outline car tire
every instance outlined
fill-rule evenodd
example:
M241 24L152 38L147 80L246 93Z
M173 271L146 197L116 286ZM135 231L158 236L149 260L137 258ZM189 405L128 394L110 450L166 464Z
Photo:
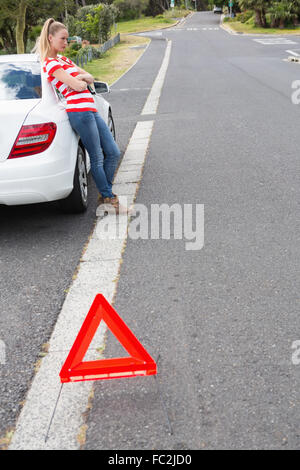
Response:
M115 126L111 110L109 110L108 117L108 126L113 136L114 140L116 140L116 135Z
M63 212L70 213L81 213L86 211L88 206L88 177L86 163L86 157L83 149L79 144L77 154L77 158L74 176L73 189L69 196L59 202L60 207Z

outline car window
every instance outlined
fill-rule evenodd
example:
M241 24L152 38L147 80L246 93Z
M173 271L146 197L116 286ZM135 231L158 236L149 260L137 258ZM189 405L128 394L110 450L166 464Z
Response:
M41 98L42 94L41 79L41 67L39 63L31 62L24 62L10 63L0 63L0 100L36 99Z
M62 101L64 103L66 103L66 99L62 93L55 87L54 88L54 89L57 95L61 102Z

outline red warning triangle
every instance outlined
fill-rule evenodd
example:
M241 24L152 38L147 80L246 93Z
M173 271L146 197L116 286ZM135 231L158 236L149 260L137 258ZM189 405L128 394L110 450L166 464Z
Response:
M102 294L97 294L82 326L63 366L60 372L60 376L61 382L69 382L117 378L150 375L155 375L157 371L155 362L110 304L107 301ZM101 321L102 319L111 331L130 355L130 357L107 359L92 361L82 361Z

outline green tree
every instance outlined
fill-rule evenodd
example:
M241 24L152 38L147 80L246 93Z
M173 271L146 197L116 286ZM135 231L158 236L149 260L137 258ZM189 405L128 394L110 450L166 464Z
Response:
M145 12L146 11L149 4L149 0L114 0L113 4L118 8L119 12L117 20L128 20L135 19L141 17L141 14Z
M100 3L97 6L93 5L81 8L81 11L77 12L79 17L84 18L79 22L83 34L80 34L87 40L87 35L83 33L87 33L89 36L89 40L95 42L104 42L108 40L110 36L111 28L118 13L117 9L112 3L112 5Z
M208 10L208 0L197 0L197 5L196 3L197 11L204 11Z
M209 4L212 9L214 5L218 7L223 7L226 3L228 6L228 2L227 2L224 0L209 0L208 4Z
M16 36L17 53L22 55L25 51L24 42L24 33L26 25L26 12L28 4L27 1L29 0L20 0L19 7L17 11L17 13Z
M23 37L26 24L26 13L28 5L27 0L2 0L0 7L1 29L3 35L2 38L2 43L8 45L5 39L5 33L9 25L12 29L15 37L13 41L11 41L12 45L16 47L18 53L24 53L24 44Z
M0 4L0 43L2 48L9 52L15 52L16 48L16 43L15 30L16 26L15 19L15 15L13 15L11 10L8 6L10 2L6 0L3 0Z
M147 10L146 9L146 14L153 17L163 13L165 10L169 9L170 4L169 0L149 0L149 4Z
M299 6L300 2L298 1L291 2L289 1L283 0L275 2L269 9L268 12L270 13L271 21L271 27L277 27L284 28L288 24L297 22L299 11Z
M110 38L111 34L111 29L119 12L117 8L114 4L109 5L105 4L103 4L103 8L101 12L99 20L99 24L100 42L104 42L108 40Z
M78 9L75 16L75 22L71 17L69 26L67 27L71 26L69 33L71 35L77 35L91 42L97 42L99 36L97 26L95 29L95 33L93 33L93 22L91 19L91 17L95 16L95 12L94 9L96 5L90 4L92 5L87 5ZM88 22L90 25L89 30L87 30L87 26ZM88 17L90 18L89 21Z
M269 6L271 5L272 1L273 0L239 0L239 5L242 11L249 10L249 9L254 11L255 13L255 22L257 26L263 27L267 27L266 15L266 11Z
M59 0L53 0L49 1L41 0L0 0L0 43L10 52L14 52L23 53L26 49L27 38L30 34L32 27L42 23L50 16L62 21L64 18L65 5L70 7L74 6L74 0L65 0L65 4Z
M89 32L93 40L93 41L97 42L99 40L100 34L100 26L99 28L100 18L101 14L104 7L100 3L97 7L93 6L93 10L89 13L88 13L83 26L86 30L88 32Z

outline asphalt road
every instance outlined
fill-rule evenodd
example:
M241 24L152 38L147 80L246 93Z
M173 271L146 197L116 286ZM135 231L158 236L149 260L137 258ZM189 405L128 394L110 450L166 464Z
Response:
M49 340L66 295L66 291L71 283L83 250L93 230L96 219L97 191L91 177L90 180L89 209L84 215L67 215L61 213L56 203L40 204L21 206L0 206L0 277L1 281L0 298L0 346L5 345L5 365L0 355L0 438L4 437L9 430L13 429L35 372L35 366L44 351L43 346ZM135 90L130 92L120 90L119 81L114 85L112 93L104 96L111 103L116 127L117 141L123 155L125 151L130 137L135 127L137 118L146 99L161 63L161 55L164 51L165 41L158 37L155 47L147 53L147 59L140 59L149 65L150 69L141 74L139 83L135 83ZM122 79L121 90L127 87L126 74Z
M297 125L300 109L291 102L292 82L299 78L300 65L283 62L287 49L300 49L300 37L293 37L295 44L262 44L247 36L233 36L218 28L219 16L208 13L196 13L179 27L155 34L149 47L137 64L112 87L112 93L106 97L112 103L117 129L117 140L123 153L137 120L155 119L154 128L137 200L148 207L152 204L205 204L205 246L199 251L185 251L185 240L128 240L114 307L155 359L160 354L158 378L160 397L154 377L95 382L95 396L87 424L86 449L299 448L299 366L293 365L291 344L300 337L297 303L299 288L299 135ZM81 216L60 215L55 204L20 207L0 207L1 280L0 303L0 338L6 344L6 365L0 365L0 437L13 426L34 373L34 365L44 344L49 338L85 244L94 226L96 205L96 189L91 185L89 212ZM165 38L172 40L171 57L157 115L144 117L140 114L163 58L166 45ZM114 356L122 354L112 335L108 334L106 356ZM169 427L160 398L165 402L173 433L169 434Z
M185 240L128 240L114 307L155 359L160 355L158 379L161 397L153 377L95 382L95 394L88 422L86 449L295 449L300 447L299 414L300 366L292 363L292 343L300 338L298 303L299 295L299 107L291 102L292 82L299 78L300 66L282 61L289 55L285 50L300 48L300 36L294 36L292 44L262 44L247 36L231 35L221 29L206 29L218 26L219 18L210 13L196 13L181 28L165 30L161 36L172 40L172 53L157 115L148 117L156 119L137 201L150 209L150 204L205 204L205 246L199 251L185 251ZM159 43L154 40L141 60L126 76L126 88L136 87L152 69L148 63ZM105 353L107 357L120 356L121 350L109 333ZM165 401L173 433L169 429L161 398ZM126 119L137 119L136 110L128 110Z

